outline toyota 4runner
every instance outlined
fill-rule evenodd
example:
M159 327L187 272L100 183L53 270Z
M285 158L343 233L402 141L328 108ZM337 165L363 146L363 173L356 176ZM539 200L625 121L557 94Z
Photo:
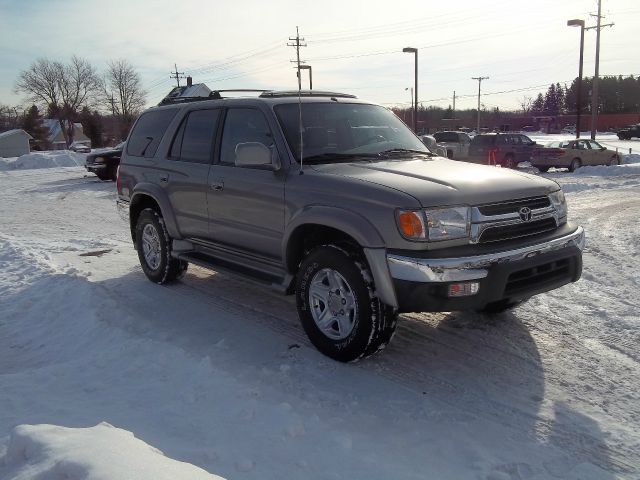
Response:
M470 310L504 311L536 295L580 279L584 230L567 222L566 200L557 183L547 179L506 169L452 161L430 153L421 141L388 109L343 94L320 92L266 92L254 98L222 98L221 92L212 92L209 99L182 99L147 110L135 122L122 155L117 182L118 208L128 222L143 271L151 281L163 284L183 276L189 263L238 274L274 287L285 294L295 294L300 321L311 342L323 353L339 361L351 361L377 352L391 340L399 312Z

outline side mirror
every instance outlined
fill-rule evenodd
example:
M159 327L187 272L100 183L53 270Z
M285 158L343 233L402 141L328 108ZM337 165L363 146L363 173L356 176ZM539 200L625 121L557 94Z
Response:
M270 148L259 142L248 142L237 144L235 150L236 157L235 162L235 166L243 167L248 166L259 166L272 165L272 153Z

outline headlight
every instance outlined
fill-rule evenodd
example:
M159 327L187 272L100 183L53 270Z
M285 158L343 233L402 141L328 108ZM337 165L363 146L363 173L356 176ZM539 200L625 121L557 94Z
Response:
M451 208L433 209L428 209L425 211L427 219L427 236L430 241L436 241L449 240L463 238L468 238L469 234L470 207L451 207Z
M420 241L440 241L457 239L469 237L469 231L470 207L452 207L448 208L419 210L399 210L396 217L398 227L403 237L409 240Z
M94 159L94 163L99 164L104 163L104 160L106 160L102 157L97 157Z
M566 201L564 194L562 190L559 190L551 194L549 194L549 198L552 205L557 212L559 221L559 225L567 222L567 215L568 211Z

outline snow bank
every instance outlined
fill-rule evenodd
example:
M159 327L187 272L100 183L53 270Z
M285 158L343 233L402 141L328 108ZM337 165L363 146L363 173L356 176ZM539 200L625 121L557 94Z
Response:
M623 163L626 164L635 164L640 163L640 154L626 154L622 157L624 158Z
M21 170L47 168L84 166L84 162L85 156L71 151L63 150L61 151L33 152L19 157L5 158L0 158L0 171L15 170Z
M640 161L637 163L632 163L620 165L608 166L585 166L578 169L574 172L574 175L581 176L591 176L610 177L632 175L640 175ZM640 157L637 155L633 155L636 157Z
M51 425L21 425L13 428L4 462L9 468L9 476L4 478L15 480L38 478L63 478L69 480L91 479L114 480L129 478L139 480L211 480L222 479L191 464L174 460L167 457L159 450L138 439L130 432L104 422L89 428L68 428Z

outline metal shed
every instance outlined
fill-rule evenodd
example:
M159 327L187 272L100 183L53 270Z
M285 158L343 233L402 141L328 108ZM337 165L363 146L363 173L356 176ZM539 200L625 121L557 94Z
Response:
M29 141L33 137L21 129L15 129L0 133L0 157L16 157L30 153Z

